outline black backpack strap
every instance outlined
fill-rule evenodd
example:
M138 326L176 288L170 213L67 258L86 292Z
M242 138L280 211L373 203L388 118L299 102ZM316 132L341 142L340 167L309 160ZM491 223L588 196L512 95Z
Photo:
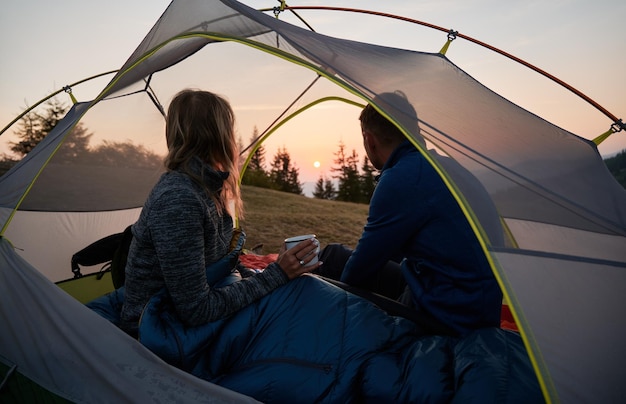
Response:
M111 275L114 286L116 289L124 285L125 281L125 269L128 255L133 236L131 229L132 225L129 225L124 231L119 242L118 248L114 251L111 264Z
M96 241L74 254L71 259L71 268L75 278L79 278L83 276L80 271L80 266L91 266L101 264L106 264L102 267L101 271L111 270L114 285L116 288L124 284L124 273L128 252L132 239L131 224L123 232L110 235Z
M114 252L120 244L124 233L117 233L105 237L94 242L73 255L71 259L71 267L74 274L74 278L79 278L83 276L80 272L80 268L79 265L86 266L90 266L108 262L112 260Z

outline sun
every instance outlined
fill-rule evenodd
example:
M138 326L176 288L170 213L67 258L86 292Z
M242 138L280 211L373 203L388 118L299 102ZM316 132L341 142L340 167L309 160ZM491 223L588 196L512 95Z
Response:
M321 164L320 163L319 161L315 161L313 164L313 165L315 168L319 168Z

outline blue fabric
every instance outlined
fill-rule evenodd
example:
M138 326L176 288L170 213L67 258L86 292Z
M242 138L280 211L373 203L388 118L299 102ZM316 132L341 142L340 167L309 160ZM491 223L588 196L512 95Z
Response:
M121 319L120 315L122 306L124 301L125 287L123 286L107 294L106 294L87 303L86 306L114 324L119 327L120 325Z
M526 402L542 402L541 392L519 335L496 328L487 328L475 331L462 338L420 335L412 322L388 315L368 301L351 294L314 276L302 276L228 318L199 327L187 328L177 321L166 295L160 295L151 300L143 314L139 329L140 341L166 361L199 377L267 403L294 402L317 402L326 403L349 402L448 402L459 397L459 401L491 403L514 402L522 399Z
M341 281L354 286L365 287L375 278L375 273L383 268L388 261L402 262L403 274L412 294L412 301L417 311L424 311L462 335L474 329L499 325L502 294L478 240L459 206L439 175L411 143L405 140L391 155L382 170L380 178L371 200L368 220L363 233L341 276Z

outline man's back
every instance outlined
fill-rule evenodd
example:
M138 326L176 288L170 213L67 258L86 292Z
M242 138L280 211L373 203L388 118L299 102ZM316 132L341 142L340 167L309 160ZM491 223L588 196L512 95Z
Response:
M439 175L420 153L407 140L393 152L383 170L370 204L370 214L360 241L346 265L341 280L352 285L367 284L366 279L382 268L388 260L402 260L402 272L412 294L412 303L418 311L425 311L458 332L463 333L470 329L499 325L502 295L483 251L463 212Z

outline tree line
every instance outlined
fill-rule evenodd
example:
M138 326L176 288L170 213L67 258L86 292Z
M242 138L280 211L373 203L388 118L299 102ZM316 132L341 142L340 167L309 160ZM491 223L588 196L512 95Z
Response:
M120 142L104 141L95 147L89 144L93 135L80 121L70 133L60 149L55 154L54 161L63 164L81 164L103 166L128 167L152 169L162 167L163 157L132 141ZM331 177L320 176L313 194L315 198L364 203L368 203L374 188L374 169L365 157L360 171L358 167L358 156L354 150L348 155L343 144L340 144L334 160ZM33 110L23 116L20 120L15 134L19 140L9 143L13 156L3 154L0 158L0 175L2 175L34 149L54 128L65 115L70 108L52 97L38 110ZM299 179L299 170L285 147L279 148L267 169L265 158L265 149L263 144L254 151L241 183L302 195L303 185ZM258 136L258 131L255 127L251 140L255 141ZM239 141L242 151L244 147Z
M117 142L103 141L99 146L90 146L90 140L93 134L79 121L55 156L56 161L95 165L154 169L162 166L163 157L131 141ZM340 142L335 153L330 176L322 175L317 180L313 194L315 198L368 204L376 185L376 170L371 164L366 155L361 162L355 150L348 153L344 144ZM262 143L254 150L242 179L242 184L272 189L302 195L304 186L299 180L299 170L285 147L278 149L267 168L266 163L266 152ZM23 116L15 133L19 140L10 144L10 149L17 158L4 154L0 157L0 175L7 171L29 152L49 134L67 112L68 107L53 98L44 104L41 112L31 111ZM626 189L626 149L614 156L604 160L609 170L621 185ZM257 142L258 131L255 127L250 142ZM244 146L239 142L242 151Z
M141 145L128 141L124 142L104 141L96 146L91 146L90 142L92 135L83 123L79 122L72 130L54 156L54 161L61 164L78 164L106 166L144 168L153 169L162 166L162 157ZM7 171L35 148L54 128L65 115L69 108L62 103L53 98L45 103L40 112L33 110L23 116L20 120L15 134L19 140L8 144L15 157L4 154L0 157L0 175Z
M375 186L375 169L365 157L359 168L359 160L358 155L354 149L351 154L347 154L343 143L339 143L338 150L334 155L333 166L331 170L333 174L329 177L321 174L317 181L313 194L315 198L368 204ZM266 151L264 145L260 144L252 153L242 179L242 184L273 189L302 195L302 184L299 180L299 170L293 162L286 148L279 148L268 167L266 167ZM251 140L252 144L257 141L258 131L255 127Z

